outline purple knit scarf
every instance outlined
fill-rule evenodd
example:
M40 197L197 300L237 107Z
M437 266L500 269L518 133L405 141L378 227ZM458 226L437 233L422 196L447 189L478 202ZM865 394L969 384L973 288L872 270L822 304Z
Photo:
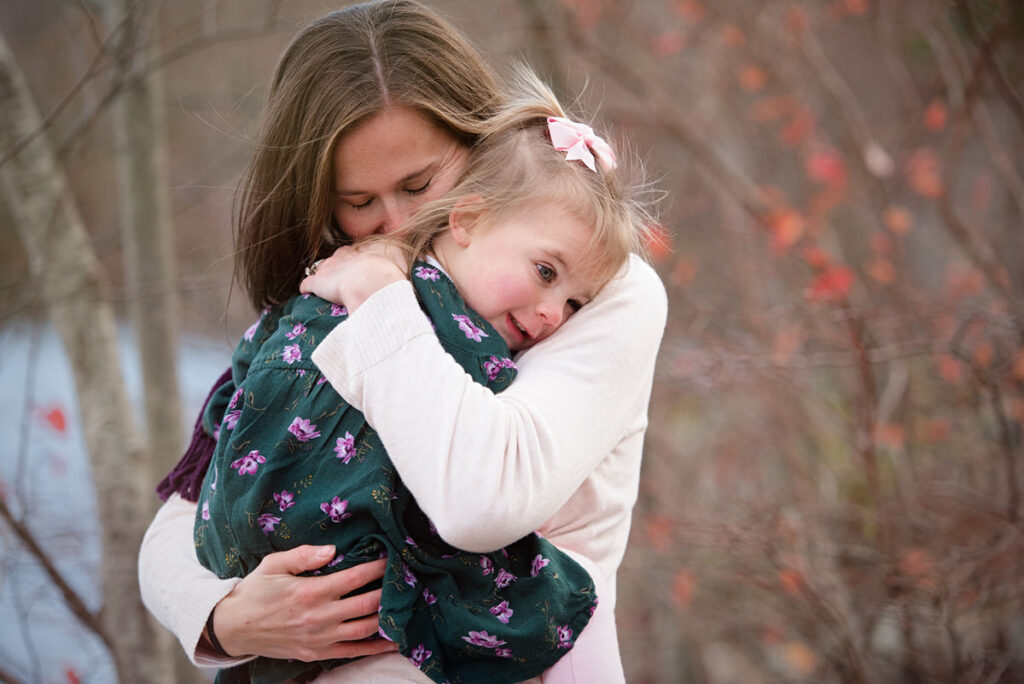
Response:
M216 440L204 430L203 419L208 404L218 389L232 378L231 368L228 368L213 385L196 420L191 441L186 451L178 463L157 486L156 491L160 499L166 501L169 496L176 492L188 501L197 502L203 481L216 446Z

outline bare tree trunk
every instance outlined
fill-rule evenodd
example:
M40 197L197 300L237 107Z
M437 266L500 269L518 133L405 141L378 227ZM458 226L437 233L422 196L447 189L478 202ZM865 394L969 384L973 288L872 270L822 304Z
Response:
M108 26L119 33L113 37L112 45L121 78L129 83L112 105L119 187L118 197L125 268L125 290L130 293L130 309L140 357L149 473L157 477L171 470L182 453L182 418L177 366L177 298L174 283L175 270L173 221L170 210L166 135L161 106L163 88L160 69L147 69L147 62L155 50L159 34L157 7L152 3L133 0L108 0L104 6ZM166 631L158 628L154 650L163 664L174 669L176 683L183 684L200 681L200 674ZM146 500L154 514L158 499L153 495ZM156 483L151 478L148 490Z
M143 504L142 480L146 470L142 446L118 362L115 321L105 275L92 249L83 222L47 136L37 136L0 168L0 183L12 207L28 255L32 279L36 283L70 359L97 493L103 553L101 586L104 600L101 622L114 641L113 657L120 682L166 682L156 670L154 654L155 631L142 603L137 584L137 553L148 514ZM41 118L4 37L0 33L0 150L7 150L28 137L41 125Z
M145 69L147 56L152 53L157 34L156 10L152 4L133 0L110 0L106 5L108 25L120 27L113 45L123 79L138 71L146 74L131 83L114 103L113 111L119 184L119 200L126 275L125 290L130 293L131 311L141 359L148 451L152 458L154 475L166 473L174 466L181 454L183 431L177 368L177 298L174 286L174 234L168 192L168 171L165 129L160 105L162 82L159 70ZM127 21L121 21L130 11L138 14Z

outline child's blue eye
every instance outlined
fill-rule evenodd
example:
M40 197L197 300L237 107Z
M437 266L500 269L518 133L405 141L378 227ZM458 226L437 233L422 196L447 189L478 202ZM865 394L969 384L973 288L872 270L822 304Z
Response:
M536 264L537 271L540 276L544 281L549 282L554 279L555 275L555 271L551 268L543 264Z

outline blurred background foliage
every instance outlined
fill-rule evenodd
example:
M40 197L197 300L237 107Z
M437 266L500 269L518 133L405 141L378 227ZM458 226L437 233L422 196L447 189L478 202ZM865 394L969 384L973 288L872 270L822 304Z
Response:
M1024 4L1012 0L446 0L433 3L454 20L499 67L523 56L568 100L578 98L646 159L649 175L665 196L653 258L670 294L670 313L652 400L643 476L631 543L619 577L619 629L629 682L1024 682L1021 432L1024 414ZM164 287L177 293L180 331L214 336L229 348L254 315L231 284L231 193L250 152L259 110L276 58L298 27L335 6L321 1L179 0L158 5L158 48L148 67L161 77L177 274ZM103 53L104 31L90 2L9 0L0 6L0 23L47 124L120 311L137 295L124 285L115 178L116 145L106 108L119 84ZM0 209L0 322L37 313L40 303L10 216Z

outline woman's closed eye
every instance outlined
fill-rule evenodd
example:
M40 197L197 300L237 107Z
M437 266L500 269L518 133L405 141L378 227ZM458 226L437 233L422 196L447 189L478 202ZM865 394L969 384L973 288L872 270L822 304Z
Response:
M429 178L425 183L418 187L412 188L407 188L403 190L406 194L414 196L422 194L429 190L433 182L433 178Z

